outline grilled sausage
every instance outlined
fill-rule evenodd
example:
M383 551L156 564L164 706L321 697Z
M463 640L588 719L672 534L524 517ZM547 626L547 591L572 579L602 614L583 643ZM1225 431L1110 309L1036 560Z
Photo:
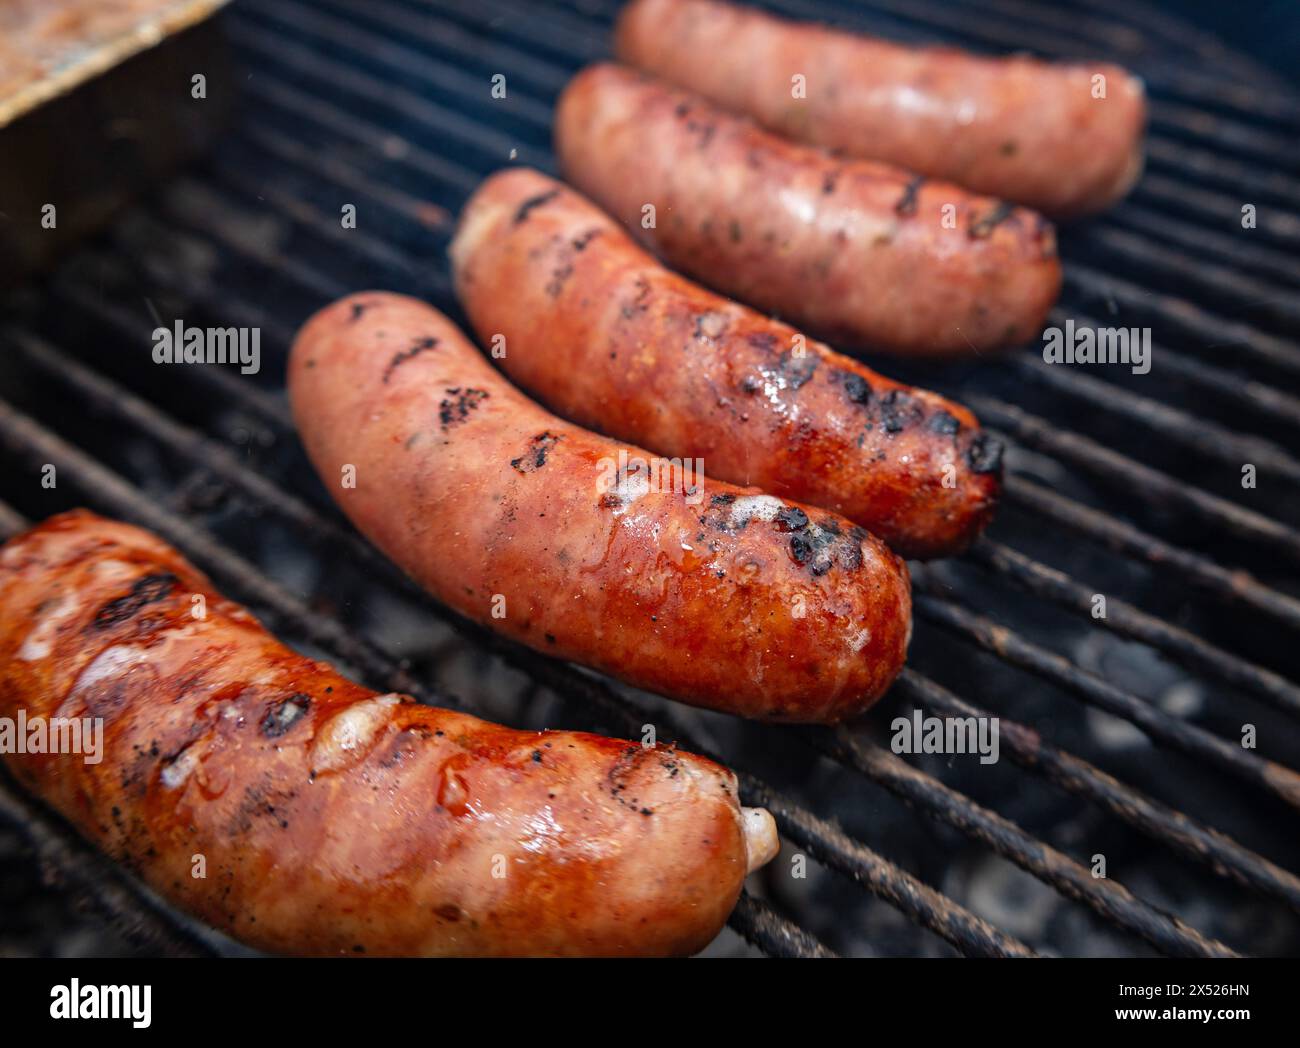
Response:
M791 143L680 89L623 67L599 64L578 74L563 93L556 116L556 147L566 179L608 210L675 267L736 298L788 318L832 339L909 355L966 354L1016 345L1037 335L1060 288L1061 272L1052 227L1039 215L946 184L926 182L882 163L838 159L818 148Z
M503 367L516 381L566 418L667 455L701 458L709 475L837 511L871 531L905 557L933 557L959 552L982 530L991 515L1000 486L1000 444L982 434L968 410L927 392L897 384L787 326L705 290L658 264L601 211L565 186L535 171L513 168L488 179L467 203L450 251L459 299L483 343L504 336Z
M793 721L837 721L862 711L881 695L902 667L910 631L910 587L906 567L883 543L842 517L656 463L640 448L615 443L553 417L507 383L445 316L413 299L373 291L344 298L313 316L299 333L290 356L289 393L300 435L321 477L357 527L444 604L540 651L591 666L631 683L687 702L745 716Z
M103 744L98 764L75 752L8 754L7 762L17 778L173 903L252 946L281 953L320 955L556 955L683 954L697 951L717 933L737 898L747 869L771 859L777 843L768 813L738 806L735 776L707 759L582 733L514 731L396 695L378 695L279 644L245 609L225 599L174 550L146 531L79 511L54 518L8 542L0 556L0 715L30 727L102 718Z
M749 114L771 130L852 156L876 159L1033 207L1059 219L1101 211L1125 195L1141 174L1146 113L1143 83L1121 68L1107 63L1059 64L1019 56L988 58L944 48L918 49L814 25L789 22L758 11L709 0L635 0L625 10L616 30L616 54L624 61L697 92L735 112ZM795 97L800 75L806 97Z

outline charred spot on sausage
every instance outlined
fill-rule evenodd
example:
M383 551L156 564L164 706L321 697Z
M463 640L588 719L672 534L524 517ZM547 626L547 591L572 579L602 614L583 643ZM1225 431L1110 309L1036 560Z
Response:
M797 507L789 506L778 512L775 519L781 528L788 531L798 530L807 527L809 519L804 511Z
M861 567L863 561L861 544L867 537L867 531L854 525L846 535L842 532L838 521L832 517L825 517L814 523L802 511L789 506L791 530L790 554L797 564L807 568L814 577L825 575L837 564L846 569L853 570Z
M292 726L300 720L310 707L311 697L304 693L295 693L285 699L272 705L266 712L260 723L260 732L268 738L277 738L284 735Z
M526 221L531 211L544 205L560 195L560 189L553 189L527 199L519 207L514 216L513 224L518 225Z
M919 190L926 180L924 176L919 175L912 178L906 185L902 195L894 206L895 213L901 217L909 217L917 213L918 205L918 196Z
M954 435L959 431L960 421L949 412L941 410L932 417L928 427L931 431L941 435Z
M636 293L631 302L621 307L622 316L626 319L630 319L638 313L643 312L648 309L648 302L651 292L649 282L643 277L638 277L635 282Z
M360 319L364 312L375 303L367 301L365 302L353 302L351 305L351 311L347 322L353 323Z
M488 398L490 394L486 391L472 388L451 387L445 390L449 397L442 400L439 407L439 421L444 432L467 419L472 411L478 407L481 401Z
M839 372L843 376L842 381L846 396L850 402L861 405L866 404L870 401L872 394L872 389L869 383L859 375L849 372Z
M524 455L511 460L511 466L520 473L530 473L544 466L550 451L562 437L558 435L545 431L530 439L528 448Z
M570 263L565 263L556 267L552 272L551 277L545 288L546 294L552 298L557 298L563 289L564 285L573 273L575 267Z
M989 212L972 222L968 231L968 238L973 239L983 239L989 237L997 226L1007 219L1013 214L1015 209L1013 205L1005 202L998 202Z
M598 227L593 227L583 233L572 241L572 247L575 252L580 252L584 250L592 240L601 235L603 231Z
M436 347L439 339L431 336L423 336L415 339L407 350L397 351L386 366L383 376L383 384L388 384L394 370L404 362L413 358L421 353Z
M819 358L814 355L805 354L801 356L796 356L793 350L787 350L781 358L778 370L781 376L789 388L796 391L810 380L817 368Z
M890 434L898 433L912 424L920 420L923 409L913 396L902 390L895 389L888 392L881 399L881 421L883 429Z
M966 460L972 471L978 474L989 474L1001 472L1004 446L1000 441L984 433L975 434L965 454Z
M99 609L91 624L93 629L105 629L131 619L143 608L167 597L179 581L172 573L159 573L149 575L137 580L128 594L109 602Z

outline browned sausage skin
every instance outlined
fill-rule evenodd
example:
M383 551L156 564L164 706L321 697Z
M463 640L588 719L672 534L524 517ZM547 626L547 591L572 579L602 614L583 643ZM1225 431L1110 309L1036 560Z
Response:
M792 143L687 92L627 68L605 64L578 73L562 94L556 117L556 148L566 179L605 208L673 266L742 301L788 318L832 340L908 355L965 355L1014 346L1036 336L1059 291L1061 274L1052 227L1040 216L944 183L930 182L874 161L838 159L820 148Z
M503 335L502 368L565 418L667 455L701 458L707 474L836 511L868 529L904 556L925 558L961 552L988 523L1000 488L1000 445L982 434L969 411L938 396L895 383L789 327L705 290L665 268L634 243L614 220L560 183L529 169L510 169L488 179L466 205L450 252L459 299L484 345Z
M10 753L5 759L17 778L173 903L251 945L275 952L320 955L546 955L683 954L699 950L716 934L737 898L747 868L771 858L776 842L770 815L738 806L735 776L712 762L661 746L649 747L580 733L514 731L395 695L379 696L283 646L161 540L139 529L79 511L54 518L8 542L0 553L0 717L50 724L54 718L102 718L103 744L98 764L77 753Z
M1059 219L1101 211L1126 194L1141 174L1146 107L1142 81L1111 63L1051 64L1023 56L988 58L946 48L913 48L810 24L789 22L755 10L709 0L634 0L623 12L615 34L618 58L697 92L734 111L748 114L773 131L853 156L876 159L1033 207ZM805 98L794 97L795 76L804 76Z
M288 392L306 449L327 486L358 528L442 602L542 652L581 663L682 701L745 716L795 721L836 721L863 711L883 693L902 667L910 631L910 589L906 566L883 543L840 516L674 469L649 476L653 456L637 447L616 443L557 419L515 390L442 314L415 299L372 291L340 300L309 319L294 342Z

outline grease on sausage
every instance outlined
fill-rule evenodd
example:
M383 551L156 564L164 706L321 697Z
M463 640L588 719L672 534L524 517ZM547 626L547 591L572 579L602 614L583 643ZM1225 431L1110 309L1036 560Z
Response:
M909 558L949 555L963 550L987 524L999 493L1001 465L997 442L982 433L970 411L931 393L903 386L785 325L705 290L657 263L601 210L552 179L529 169L510 169L488 179L466 205L450 251L458 296L482 341L502 335L508 350L499 362L509 375L566 418L670 456L699 457L709 475L843 513Z
M884 692L902 667L910 632L910 589L906 566L882 542L841 516L672 468L635 447L613 442L554 417L510 386L445 316L415 299L368 291L340 300L312 317L295 338L288 385L294 416L310 457L331 493L360 530L444 604L544 653L586 664L630 683L691 703L745 716L792 721L837 721L863 711ZM436 348L410 357L411 344L433 338Z
M0 554L0 715L10 719L99 718L103 726L102 761L88 764L77 752L6 754L6 762L19 780L170 901L247 944L279 953L322 955L655 955L693 953L712 940L735 903L747 870L770 859L777 845L770 815L738 806L735 775L714 763L664 746L649 747L583 733L515 731L396 695L377 695L283 646L160 539L136 528L79 511L54 518L6 543ZM195 596L204 597L204 617L193 617Z

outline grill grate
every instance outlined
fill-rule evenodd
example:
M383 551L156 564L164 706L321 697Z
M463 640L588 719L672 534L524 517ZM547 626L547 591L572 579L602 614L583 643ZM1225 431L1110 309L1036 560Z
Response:
M875 0L856 14L820 0L783 0L765 7L905 39L1072 57L1103 53L1146 76L1153 97L1148 176L1114 212L1063 233L1066 291L1052 323L1098 315L1153 327L1153 368L1148 376L1063 370L1027 355L947 368L879 361L882 370L963 400L1011 444L1006 505L991 534L962 559L916 570L918 624L912 666L868 723L834 730L752 726L666 704L508 643L439 609L347 527L296 451L279 380L295 324L326 300L368 285L418 294L458 318L444 259L453 216L484 174L514 159L555 173L549 142L552 100L578 65L605 56L614 2L264 0L234 5L225 21L245 66L245 113L217 155L129 214L40 288L16 296L1 363L0 460L14 465L6 498L33 517L81 502L159 531L287 637L349 666L370 684L457 706L454 652L512 668L511 688L469 690L472 713L637 734L644 723L737 769L746 803L769 807L787 844L834 873L800 895L776 875L741 900L730 926L768 954L944 951L922 928L969 956L1100 951L1202 956L1292 951L1300 944L1300 853L1288 828L1300 803L1300 749L1290 741L1300 704L1300 663L1286 640L1299 622L1300 462L1285 450L1300 428L1300 325L1291 291L1300 280L1300 216L1285 210L1299 183L1294 95L1251 63L1140 4L1103 0L1082 15L1018 0ZM913 706L944 716L999 715L1004 749L1024 773L898 758L882 745L884 725ZM144 351L154 309L164 320L260 326L267 365L257 382L214 368L154 368ZM229 951L124 888L93 901L163 952ZM41 853L73 873L89 868L84 848L52 835ZM48 835L57 822L8 789L0 808ZM1037 884L1073 903L1031 922L1015 910L1040 908ZM27 480L46 462L59 467L58 505ZM1260 205L1259 229L1240 235L1240 203ZM1243 721L1258 725L1262 754L1237 744ZM429 643L434 621L451 622L462 642ZM486 88L493 72L508 75L509 98L493 102ZM359 229L342 230L337 207L358 203ZM1258 466L1259 490L1239 489L1244 462ZM1112 879L1091 876L1095 853L1106 853ZM1093 594L1107 595L1107 619L1091 619ZM981 877L991 854L1006 868ZM384 624L407 623L396 644Z

